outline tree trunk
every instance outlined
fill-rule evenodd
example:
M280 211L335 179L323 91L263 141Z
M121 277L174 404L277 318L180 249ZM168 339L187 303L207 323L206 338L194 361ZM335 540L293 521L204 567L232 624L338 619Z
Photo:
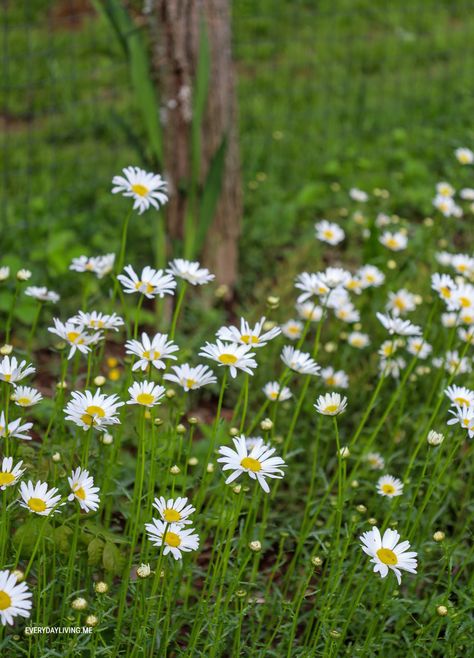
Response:
M237 142L236 105L233 65L231 55L231 33L229 0L154 0L152 18L154 49L154 67L159 80L164 138L164 172L170 186L170 200L167 206L167 224L171 237L183 238L187 200L183 185L190 180L191 156L191 130L193 90L199 47L200 21L205 21L211 61L209 89L205 113L201 128L201 184L205 179L211 162L224 137L227 136L227 149L220 196L211 228L208 234L204 254L204 262L216 275L218 283L232 287L236 281L238 264L238 241L242 208L239 155Z

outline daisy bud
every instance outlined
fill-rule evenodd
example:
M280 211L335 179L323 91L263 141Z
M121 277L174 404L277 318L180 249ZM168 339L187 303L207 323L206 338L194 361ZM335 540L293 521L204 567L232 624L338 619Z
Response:
M277 296L269 296L266 301L267 305L270 309L275 310L279 307L280 302L280 298Z
M424 225L428 227L432 227L434 224L434 222L432 218L430 217L426 217L423 221Z
M428 440L429 445L436 446L440 445L444 440L444 435L433 430L430 430L427 437L427 442Z
M78 610L79 611L84 610L86 609L88 604L85 598L80 597L73 600L71 605L74 610Z
M370 525L376 526L377 524L377 520L374 518L372 517L367 520Z
M144 412L144 417L146 420L150 420L151 418L151 413L149 409L145 409Z
M105 384L106 380L106 379L103 375L99 375L94 378L94 384L99 387L103 386Z
M348 214L348 209L344 207L341 207L338 212L341 217L346 217ZM362 215L362 217L362 222L364 219Z
M397 265L396 261L392 259L391 259L387 261L387 265L388 269L392 270L396 269Z
M149 564L142 563L137 569L136 572L138 577L144 579L150 576L151 572L151 569Z
M186 427L182 424L178 424L176 428L176 433L181 435L186 433Z
M68 386L66 381L59 381L58 383L57 381L56 388L59 389L67 389Z
M13 350L13 346L9 344L4 344L0 349L0 354L4 355L8 355L11 354Z
M214 464L212 463L208 463L206 469L207 473L213 473L215 468Z
M52 456L52 458L53 462L57 463L61 461L61 454L59 452L55 452Z
M343 446L339 451L339 454L343 460L349 457L350 456L350 452L348 447L347 446Z
M111 445L113 442L113 436L109 433L104 433L102 439L102 443L105 445Z
M158 426L162 425L164 421L161 418L157 417L154 421L154 425Z
M433 540L437 542L440 542L444 540L445 538L445 533L442 531L436 531L433 535Z
M109 588L107 583L103 582L104 581L100 581L95 584L94 588L96 592L97 593L102 594L107 592Z
M188 464L191 466L196 466L198 463L198 459L196 457L192 457L188 459Z
M438 246L441 248L446 248L448 245L448 241L445 239L443 238L438 241Z
M176 395L176 391L173 389L171 388L166 390L166 397L169 399L171 399L175 397Z
M324 348L326 352L331 353L335 352L337 350L337 346L335 342L330 341L325 344Z
M441 616L446 616L448 613L448 609L446 606L442 605L441 605L436 608L436 610L438 615Z
M32 274L30 270L25 269L21 269L16 273L16 278L20 281L24 281L29 280Z
M256 179L260 182L264 182L267 178L267 174L264 172L257 172L256 177Z
M238 428L234 427L231 427L229 430L230 437L231 436L235 436L239 435L240 432Z
M331 630L330 633L331 637L335 638L339 638L341 635L342 634L338 631L334 629L335 630Z
M215 291L215 297L219 299L228 299L230 296L230 287L225 284L221 284L223 285L219 285Z
M352 488L357 488L359 487L359 483L358 480L352 480L351 483L350 482Z
M23 581L25 576L24 572L18 569L17 569L12 572L18 582L22 582Z
M240 493L242 489L242 485L238 484L233 487L233 491L235 494L239 494Z
M249 546L250 550L257 552L261 551L262 545L261 547L261 542L257 540L253 540L255 541L251 541L248 546Z
M367 512L367 509L365 505L361 504L357 506L356 509L358 512L363 513Z
M265 419L261 421L260 426L263 431L270 431L273 427L273 423L270 418L265 418Z
M170 473L173 475L177 475L180 473L180 469L179 466L175 465L173 465L170 469Z
M97 625L99 621L98 617L94 615L88 615L85 620L85 624L88 626L93 627Z
M7 266L2 266L4 267L0 267L0 281L4 281L9 277L10 273L10 268Z
M197 417L193 416L189 418L188 419L188 423L191 425L195 425L199 423L199 419Z
M313 566L318 567L322 566L323 562L323 561L320 557L316 556L315 556L311 558L311 564L312 562Z
M247 593L246 590L237 590L236 592L236 596L240 598L241 598L245 597Z

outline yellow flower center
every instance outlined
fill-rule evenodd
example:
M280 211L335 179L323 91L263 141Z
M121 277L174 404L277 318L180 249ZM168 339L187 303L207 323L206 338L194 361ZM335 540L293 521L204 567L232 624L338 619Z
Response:
M4 610L8 609L11 605L12 604L12 600L10 596L6 591L0 590L0 610Z
M138 195L143 197L148 195L147 194L149 193L149 189L145 186L141 184L137 183L132 185L131 186L131 190Z
M196 384L196 380L192 379L187 379L186 382L186 387L190 389L191 388Z
M329 413L333 413L337 411L339 407L339 405L335 404L330 405L326 406L325 411Z
M219 355L218 360L222 363L226 365L230 365L235 364L238 360L236 356L232 354L228 354L224 353L224 354Z
M164 539L165 543L172 547L179 547L181 543L181 540L178 534L171 532L167 532Z
M246 457L241 460L241 466L244 468L254 472L258 472L262 469L261 464L258 460L251 457Z
M323 232L323 236L328 239L332 239L334 237L334 233L332 230L328 229Z
M399 298L397 298L394 300L394 304L399 310L403 310L407 307L406 306L403 300Z
M381 548L376 553L381 562L387 565L395 565L398 563L398 559L395 553L390 549L385 548Z
M37 498L33 497L28 500L28 505L31 510L35 512L44 512L46 509L46 504L44 500Z
M81 499L81 500L85 500L86 496L85 492L83 488L84 487L78 487L74 492L75 496Z
M276 400L278 398L279 394L280 393L276 391L272 391L271 393L270 391L270 397L272 400Z
M149 393L141 393L137 395L136 400L139 404L147 406L152 404L155 400L155 396Z
M465 308L470 306L471 304L471 302L469 298L465 297L460 297L459 299L461 306Z
M168 508L163 511L163 516L166 522L171 523L176 522L181 520L181 516L179 512L172 508ZM166 533L169 534L174 534L172 533Z
M0 486L10 485L11 483L15 481L15 477L12 473L8 472L0 472Z
M71 331L66 334L67 339L72 343L76 341L80 335L80 333L79 332Z
M369 283L374 283L375 281L375 277L372 275L368 274L367 276L366 274L366 281Z
M441 287L440 291L442 296L445 298L450 298L451 296L451 292L449 288L445 286L443 287Z
M260 339L256 336L252 335L241 335L241 340L246 344L250 344L248 343L254 344L258 344L259 340Z
M334 386L335 384L335 378L332 376L326 378L326 384L329 386Z
M105 323L104 322L103 320L91 320L90 323L91 328L103 328Z
M389 238L386 243L386 246L390 248L394 249L398 247L398 241L394 238Z
M455 403L461 406L470 406L470 404L468 400L461 397L458 397L454 399Z
M148 294L152 293L154 290L154 286L148 282L140 281L139 281L135 283L135 290L140 290L144 285L145 289L145 290L141 292L144 292Z
M293 335L295 335L299 333L299 327L294 325L288 328L288 332Z
M467 265L463 264L458 264L456 269L460 272L465 272L467 269Z
M17 404L21 406L26 406L30 404L31 404L31 399L26 397L22 397L16 399Z
M389 495L390 495L394 494L396 490L395 491L395 487L392 484L386 483L381 486L382 491L386 494Z
M91 405L86 408L85 413L81 416L81 420L86 424L90 426L94 424L94 418L96 416L101 418L105 417L105 411L100 407L93 405Z

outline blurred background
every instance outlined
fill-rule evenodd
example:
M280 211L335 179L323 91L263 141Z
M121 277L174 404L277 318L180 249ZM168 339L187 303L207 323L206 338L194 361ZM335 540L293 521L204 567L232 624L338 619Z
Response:
M378 208L416 220L433 212L434 184L457 166L451 154L457 146L473 146L474 0L236 0L229 4L237 106L237 142L239 147L242 208L238 247L237 295L251 298L284 267L291 273L301 251L314 250L313 223L318 217L343 218L350 212L348 189L355 186L379 196ZM127 202L110 194L112 176L130 164L166 173L166 166L152 150L139 77L147 69L156 92L156 111L165 129L164 115L172 108L161 95L156 59L160 14L152 2L120 2L131 26L113 24L111 4L81 0L4 0L1 37L0 157L1 161L0 250L1 264L23 265L43 274L44 283L64 272L72 257L117 251ZM128 260L140 265L152 261L150 214L135 220L129 234Z

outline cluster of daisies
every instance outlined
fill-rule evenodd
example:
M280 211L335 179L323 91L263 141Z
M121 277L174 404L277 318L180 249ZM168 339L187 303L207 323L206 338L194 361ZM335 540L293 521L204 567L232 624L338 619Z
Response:
M433 202L433 206L446 217L453 217L458 218L464 216L464 211L462 205L456 201L456 189L448 182L443 181L436 184L436 193ZM455 156L459 163L463 165L470 165L474 164L474 154L472 150L463 146L455 150ZM468 202L471 213L474 209L474 189L470 187L459 190L459 198L461 202Z

